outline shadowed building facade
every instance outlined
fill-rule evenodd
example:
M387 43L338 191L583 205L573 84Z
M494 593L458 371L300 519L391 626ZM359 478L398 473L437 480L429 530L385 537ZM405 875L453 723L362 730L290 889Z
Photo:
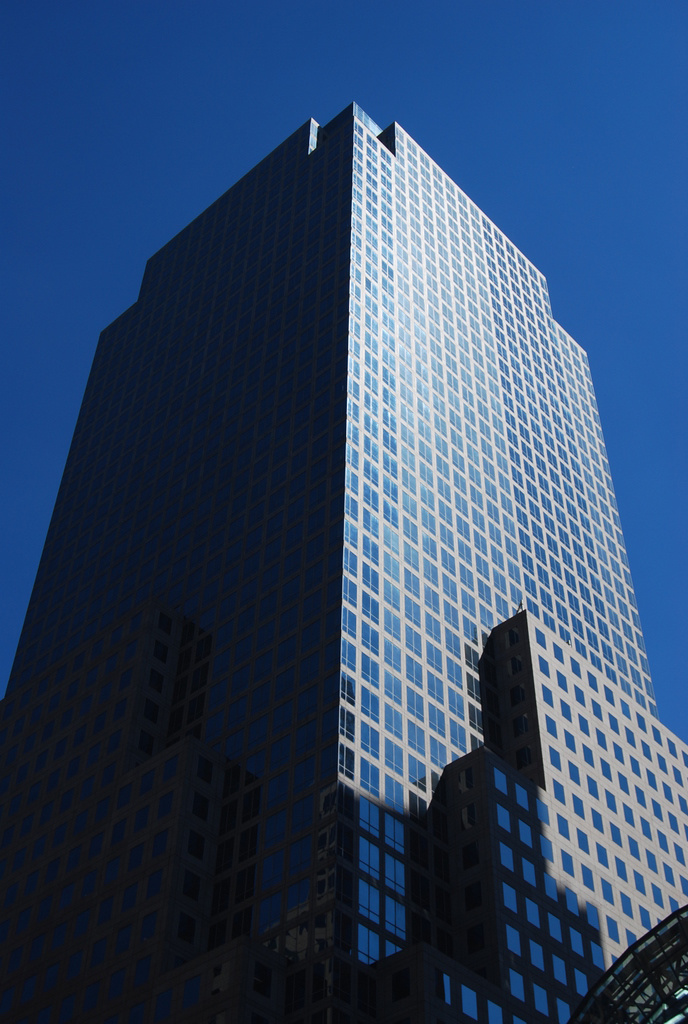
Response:
M389 1020L565 1021L589 986L631 942L686 899L686 749L659 722L586 354L552 318L545 279L396 123L383 131L354 104L325 126L309 121L149 260L138 300L101 335L0 717L1 1019L31 1022L189 1020L342 1024L374 1016Z

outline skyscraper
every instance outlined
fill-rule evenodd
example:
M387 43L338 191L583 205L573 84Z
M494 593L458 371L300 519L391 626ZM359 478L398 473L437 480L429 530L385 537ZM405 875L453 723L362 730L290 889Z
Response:
M688 896L686 775L688 750L660 725L586 355L552 318L545 279L396 123L383 131L354 104L325 126L308 122L148 261L138 301L102 333L2 709L0 852L3 902L0 1013L12 1021L299 1021L408 1020L565 1021L592 981L626 946Z

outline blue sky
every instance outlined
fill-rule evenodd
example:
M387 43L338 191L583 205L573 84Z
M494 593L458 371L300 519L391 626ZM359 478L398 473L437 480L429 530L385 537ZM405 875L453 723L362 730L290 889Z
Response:
M688 702L684 697L685 602L687 465L688 69L688 5L678 0L595 0L438 0L425 6L403 0L353 0L349 3L254 0L252 5L210 0L104 0L93 2L37 3L4 5L0 18L0 84L4 114L0 201L3 264L0 288L0 480L0 691L4 690L99 331L136 299L146 259L309 116L325 122L354 99L382 126L396 119L547 276L554 316L588 350L661 716L688 740Z

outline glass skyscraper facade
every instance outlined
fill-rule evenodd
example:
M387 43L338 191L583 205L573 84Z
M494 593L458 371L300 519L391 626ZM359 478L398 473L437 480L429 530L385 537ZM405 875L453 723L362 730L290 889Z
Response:
M1 955L0 1019L27 1022L189 1020L342 1024L374 1015L386 1020L566 1021L590 985L639 936L688 899L687 748L660 724L586 353L552 318L545 278L396 123L383 131L354 104L325 126L309 121L148 261L138 301L102 333L0 716Z

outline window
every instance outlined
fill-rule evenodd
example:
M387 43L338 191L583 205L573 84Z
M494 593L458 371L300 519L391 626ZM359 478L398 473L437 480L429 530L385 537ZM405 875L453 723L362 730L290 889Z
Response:
M358 928L358 956L361 961L365 963L375 963L379 958L379 934L359 923Z
M445 973L438 968L435 968L435 995L445 1003L451 1005L451 994L450 979L449 975Z
M375 924L379 924L380 918L380 899L379 890L374 886L361 879L359 882L359 913L366 917Z
M181 911L179 917L177 934L179 938L188 943L192 943L195 937L196 923L195 919L191 916Z
M200 987L201 977L198 975L185 981L182 999L182 1008L186 1008L197 1004L200 999Z
M166 1020L170 1018L171 1013L172 993L172 988L160 993L156 998L153 1021L156 1022Z
M198 859L203 859L205 846L205 841L203 836L191 829L189 833L187 848L190 855Z
M271 993L272 975L272 969L256 960L254 969L253 990L262 996L269 998ZM200 975L197 980L200 986Z
M392 975L392 1001L395 1002L410 996L410 969L406 968L396 972Z

